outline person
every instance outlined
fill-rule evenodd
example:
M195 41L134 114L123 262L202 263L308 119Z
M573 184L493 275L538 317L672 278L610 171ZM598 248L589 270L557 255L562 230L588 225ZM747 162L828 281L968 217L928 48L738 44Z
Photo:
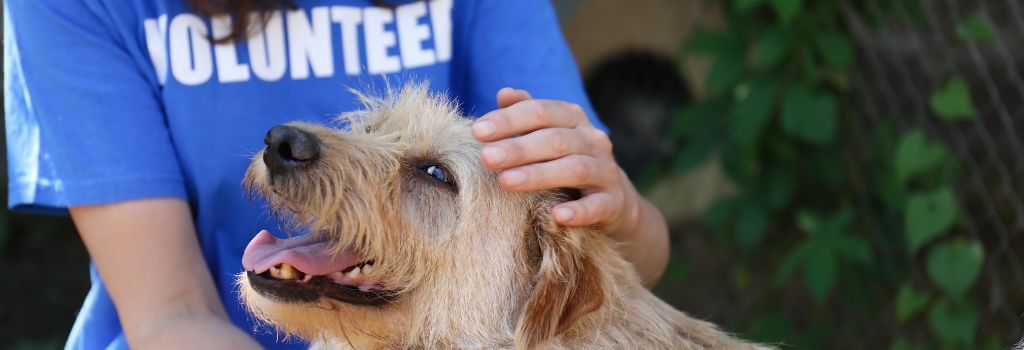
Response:
M575 63L560 32L552 6L543 0L391 1L381 4L363 0L306 1L244 0L129 0L12 0L4 2L6 119L10 176L9 207L24 212L70 213L92 259L92 286L67 342L67 348L295 348L304 344L284 341L271 331L259 329L236 299L233 276L242 271L240 255L253 232L279 224L263 211L262 203L245 198L240 183L250 155L262 148L261 137L271 127L294 119L330 124L331 116L357 107L346 86L371 90L408 81L430 80L430 89L455 96L466 114L480 116L471 128L475 137L488 145L480 152L483 165L500 170L499 183L504 190L523 191L563 187L580 188L583 198L554 207L553 217L563 225L600 225L617 240L648 286L656 282L668 262L667 228L661 214L638 194L611 156L611 146L584 93Z

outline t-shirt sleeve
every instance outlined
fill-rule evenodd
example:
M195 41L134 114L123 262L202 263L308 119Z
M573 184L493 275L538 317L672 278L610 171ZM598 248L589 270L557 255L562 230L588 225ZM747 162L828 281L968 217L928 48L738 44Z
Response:
M467 59L465 102L471 114L481 115L497 108L495 97L498 90L504 87L512 87L527 90L536 98L568 101L582 105L593 125L603 130L608 131L593 109L585 93L576 63L562 34L553 6L546 0L484 0L474 2L475 8L466 11L469 17L464 44L457 47Z
M103 16L103 9L82 0L4 1L4 83L10 208L21 211L61 213L69 206L110 203L135 199L163 197L185 198L186 194L182 175L167 127L159 94L160 88L148 62L141 60L137 49L129 49L128 40L114 33L111 19Z

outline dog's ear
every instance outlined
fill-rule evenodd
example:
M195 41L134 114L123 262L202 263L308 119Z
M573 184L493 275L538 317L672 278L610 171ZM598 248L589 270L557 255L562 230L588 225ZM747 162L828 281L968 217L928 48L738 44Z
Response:
M534 218L533 232L528 232L527 240L531 250L532 260L539 265L534 280L535 284L518 323L515 338L515 348L520 349L532 349L561 334L569 329L583 316L598 309L604 303L603 277L595 264L594 257L586 250L588 235L596 234L591 230L583 228L568 228L556 225L550 215L550 209L545 208L538 211Z

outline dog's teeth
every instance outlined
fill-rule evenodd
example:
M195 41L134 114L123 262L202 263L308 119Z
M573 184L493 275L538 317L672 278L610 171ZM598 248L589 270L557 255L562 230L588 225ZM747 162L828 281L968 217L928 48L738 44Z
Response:
M280 270L280 275L281 275L280 279L289 280L298 279L298 271L288 263L282 263Z
M361 272L361 268L360 267L356 267L353 269L345 275L349 278L355 278L359 276Z
M272 266L269 270L272 277L280 279L281 277L280 268L279 270L276 266Z
M368 274L373 270L374 266L375 265L369 264L367 264L362 267L362 273L364 274Z

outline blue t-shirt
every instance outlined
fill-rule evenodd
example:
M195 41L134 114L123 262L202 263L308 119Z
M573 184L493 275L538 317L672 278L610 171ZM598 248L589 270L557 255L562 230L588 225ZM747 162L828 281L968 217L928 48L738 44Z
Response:
M505 85L528 90L537 98L565 100L581 104L601 129L583 91L577 69L560 32L552 7L543 0L440 0L404 3L394 8L376 8L367 0L298 0L298 10L273 12L263 29L238 42L213 45L207 37L224 37L231 27L229 18L205 18L195 15L179 0L10 0L4 2L5 101L9 170L9 207L21 211L66 213L66 207L161 197L185 198L191 205L202 250L231 320L270 348L303 347L303 343L280 344L272 330L258 329L237 301L232 275L242 271L241 256L246 243L259 229L279 227L261 208L244 196L240 184L250 156L261 148L263 135L272 126L296 119L324 123L337 114L359 107L347 88L378 90L412 80L430 80L431 88L457 97L466 115L481 115L496 108L495 93ZM113 304L102 282L92 270L92 287L67 342L67 348L128 348Z

